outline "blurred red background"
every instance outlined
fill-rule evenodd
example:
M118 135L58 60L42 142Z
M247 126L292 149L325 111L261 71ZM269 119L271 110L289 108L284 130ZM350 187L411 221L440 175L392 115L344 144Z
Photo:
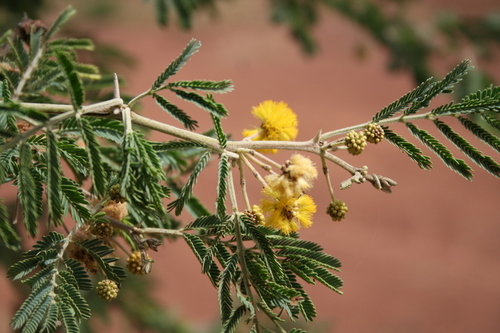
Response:
M358 185L335 194L349 205L347 220L334 224L324 212L329 200L327 189L320 175L312 194L319 208L312 228L300 232L302 237L322 244L326 252L339 258L344 263L340 276L345 282L343 297L321 286L305 286L318 309L317 323L327 327L326 332L500 332L500 220L498 210L500 195L499 181L473 164L476 174L471 183L448 169L431 152L423 150L433 158L433 171L423 171L388 142L370 147L361 155L353 157L341 151L338 155L356 166L368 165L370 172L385 175L400 183L390 195L377 191L368 184ZM109 21L95 20L79 14L74 20L78 28L105 43L117 44L137 60L137 65L117 73L128 82L121 91L133 95L143 92L163 69L177 56L192 37L201 40L203 47L177 75L176 79L234 79L234 92L215 97L230 110L230 117L222 121L223 128L239 140L243 129L259 125L250 113L251 108L268 99L287 102L299 117L299 140L309 140L320 130L326 131L366 122L378 111L414 87L409 74L386 71L387 54L371 40L369 36L346 19L329 12L321 13L322 20L314 33L320 44L320 51L311 58L303 55L284 27L269 24L267 1L221 1L219 16L215 20L204 14L198 16L192 30L183 32L173 25L162 30L155 23L151 4L128 1ZM200 332L207 332L218 319L217 294L206 277L200 274L200 265L184 242L167 243L152 255L156 262L153 269L154 295L167 308L188 321ZM498 7L494 1L427 1L415 7L414 15L423 21L438 10L451 9L470 14L484 12ZM215 194L217 166L214 162L202 175L194 192L209 205ZM0 279L0 289L5 296L0 305L0 332L7 332L14 297L5 279ZM447 60L433 59L437 73L443 75L470 53L447 55ZM171 121L152 101L145 102L142 113L157 120ZM200 132L211 127L208 114L188 106L185 110L201 123ZM330 172L334 186L349 177L344 171L331 165ZM59 0L46 14L48 23L66 3ZM259 201L260 184L249 179L253 201ZM496 63L487 65L491 75L500 83L500 69ZM395 125L392 129L415 142L404 127ZM89 4L82 2L72 4L82 13L88 10ZM489 156L496 153L472 138ZM362 59L355 55L361 44L366 52ZM113 326L120 332L131 332L117 322ZM286 152L275 156L281 163L290 153ZM168 140L166 136L153 134L154 140ZM432 130L432 126L423 122L421 127ZM452 149L458 158L463 158L459 151ZM3 198L9 189L1 188Z

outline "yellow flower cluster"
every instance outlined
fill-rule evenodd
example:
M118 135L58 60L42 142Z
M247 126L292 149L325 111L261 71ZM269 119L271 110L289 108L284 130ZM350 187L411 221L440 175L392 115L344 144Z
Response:
M285 102L264 101L256 107L254 107L252 113L262 121L260 128L248 130L244 130L242 134L247 139L255 141L290 141L295 139L298 133L297 127L298 123L296 115ZM262 149L261 152L266 153L276 153L278 149Z
M303 193L312 187L312 182L317 176L317 171L311 160L299 154L295 154L282 167L282 175L273 174L266 177L266 181L269 186L265 187L263 191L264 196L261 207L264 218L263 225L279 229L283 234L287 235L298 230L301 226L305 228L312 226L312 216L316 211L316 207L313 198Z

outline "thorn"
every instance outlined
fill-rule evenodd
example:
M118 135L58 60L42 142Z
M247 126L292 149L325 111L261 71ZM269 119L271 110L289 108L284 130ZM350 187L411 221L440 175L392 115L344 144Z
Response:
M119 85L119 81L116 73L114 73L114 86L113 97L116 98L120 98L120 92Z

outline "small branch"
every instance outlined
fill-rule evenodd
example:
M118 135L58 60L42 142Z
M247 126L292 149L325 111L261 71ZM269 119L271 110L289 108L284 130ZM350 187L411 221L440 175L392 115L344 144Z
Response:
M332 202L335 200L334 191L331 182L331 178L330 180L328 165L327 167L325 156L325 151L322 150L320 155L322 166L323 173L325 177L327 185Z
M237 160L240 176L240 186L242 190L242 194L244 199L246 209L250 211L251 211L251 205L249 200L247 191L246 186L245 171L244 173L243 162L241 158Z
M44 48L41 44L37 52L33 58L29 65L23 73L21 78L13 94L13 101L17 101L21 95L25 85L31 76L32 73L36 68L38 64L41 57L42 57Z
M267 187L268 185L267 183L257 170L250 164L247 158L243 155L240 156L242 157L240 157L246 166L251 170L253 175L261 182L264 187Z

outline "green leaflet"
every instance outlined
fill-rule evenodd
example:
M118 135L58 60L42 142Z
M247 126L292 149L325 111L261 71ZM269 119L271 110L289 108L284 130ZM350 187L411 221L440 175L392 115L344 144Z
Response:
M108 278L118 283L119 283L126 277L125 272L122 267L118 266L111 266L110 263L115 262L118 258L104 258L113 252L113 249L110 248L102 243L102 241L96 238L97 239L87 239L80 242L73 242L79 246L90 254L96 261L100 268L101 268Z
M153 84L151 88L153 90L157 89L169 78L177 73L180 68L182 68L192 55L197 52L201 44L198 40L192 39L188 44L179 57L174 60L157 78Z
M188 92L181 90L171 88L173 89L169 89L176 94L180 98L190 102L218 117L226 117L228 114L228 112L221 103L216 103L210 95L204 97L196 93L192 92Z
M238 324L245 313L246 313L247 309L245 305L241 305L233 311L229 317L224 324L222 331L224 333L231 333L235 332L236 328L237 328Z
M78 225L83 226L84 222L91 218L91 214L89 210L86 206L88 203L85 197L81 188L77 183L72 180L62 176L61 180L62 202L63 207L65 214L69 210L73 218Z
M427 132L418 128L418 127L411 123L406 123L406 125L412 134L420 140L424 144L429 148L451 169L455 171L462 176L468 180L472 180L472 170L463 160L455 159L449 150L444 146L440 142Z
M96 195L100 196L104 194L106 181L105 178L105 173L102 162L99 147L100 147L99 142L95 139L95 134L89 122L86 118L81 117L77 117L77 123L80 131L81 137L86 147L87 156L89 163L90 174L92 179L93 191Z
M226 154L222 154L220 158L218 172L217 196L216 201L216 211L219 219L224 220L226 215L226 202L227 186L228 178L230 171L230 163Z
M231 80L216 81L196 80L191 81L178 81L169 83L166 87L167 89L174 88L180 88L196 90L215 93L222 93L231 92L234 88Z
M67 88L70 93L73 106L74 110L76 111L80 110L83 104L85 96L84 95L84 90L82 82L77 73L75 69L75 64L66 53L64 53L56 50L56 56L61 67L65 75L68 84Z
M166 0L154 0L155 4L155 9L157 21L160 25L165 26L168 24L168 8Z
M46 195L48 200L49 216L49 221L53 222L56 226L62 224L63 209L61 203L61 176L62 172L59 157L58 143L55 134L51 131L46 131L47 145L47 150L46 154L47 166L47 180Z
M20 147L20 165L18 177L18 196L21 205L23 216L23 222L30 236L35 237L38 232L38 219L41 214L41 198L42 186L40 181L34 174L32 164L32 155L28 144L23 143Z
M161 96L156 93L152 95L156 102L160 107L174 118L181 122L184 126L186 128L190 130L195 130L198 126L198 121L194 120L182 110Z
M204 259L207 254L207 249L200 237L191 234L183 233L183 237L188 245L189 245L193 252L196 256L198 258L199 262L203 264ZM210 265L210 270L207 270L207 275L215 288L218 284L220 272L216 265L213 261Z
M498 152L500 152L500 139L487 131L479 125L476 124L470 120L464 117L460 116L459 115L458 119L465 128L470 131L478 138Z
M408 155L410 159L417 163L420 168L423 169L428 170L432 168L432 163L429 156L423 155L421 150L417 147L392 131L388 129L388 127L383 126L385 137L389 142L397 147Z
M11 224L7 210L7 209L4 205L0 203L0 238L6 247L12 250L17 251L20 249L20 245L21 239Z
M432 79L428 79L422 83L417 87L413 90L406 94L402 97L381 110L377 114L373 116L372 121L377 122L384 119L389 118L396 114L396 113L404 111L410 107L414 103L422 99L425 95L432 85Z
M428 106L433 98L442 93L450 93L456 83L460 82L467 73L472 67L470 65L470 60L464 60L451 71L441 80L433 83L424 96L418 100L413 103L412 106L405 110L405 115L411 115Z
M232 306L231 285L238 269L238 254L236 253L232 255L220 277L218 285L218 297L220 309L220 313L222 321L225 324L230 317L232 313Z
M193 188L201 172L207 164L210 157L210 153L206 151L200 158L197 164L190 175L186 183L182 188L179 195L178 199L175 200L168 204L167 208L169 212L170 211L175 209L175 215L180 215L185 204L191 197Z
M67 6L58 16L51 26L47 31L45 35L45 40L49 40L59 29L70 17L76 13L76 10L73 9L72 6Z
M496 177L500 177L500 166L490 157L484 155L467 141L443 122L436 119L434 123L437 127L452 143L477 164L489 172Z

